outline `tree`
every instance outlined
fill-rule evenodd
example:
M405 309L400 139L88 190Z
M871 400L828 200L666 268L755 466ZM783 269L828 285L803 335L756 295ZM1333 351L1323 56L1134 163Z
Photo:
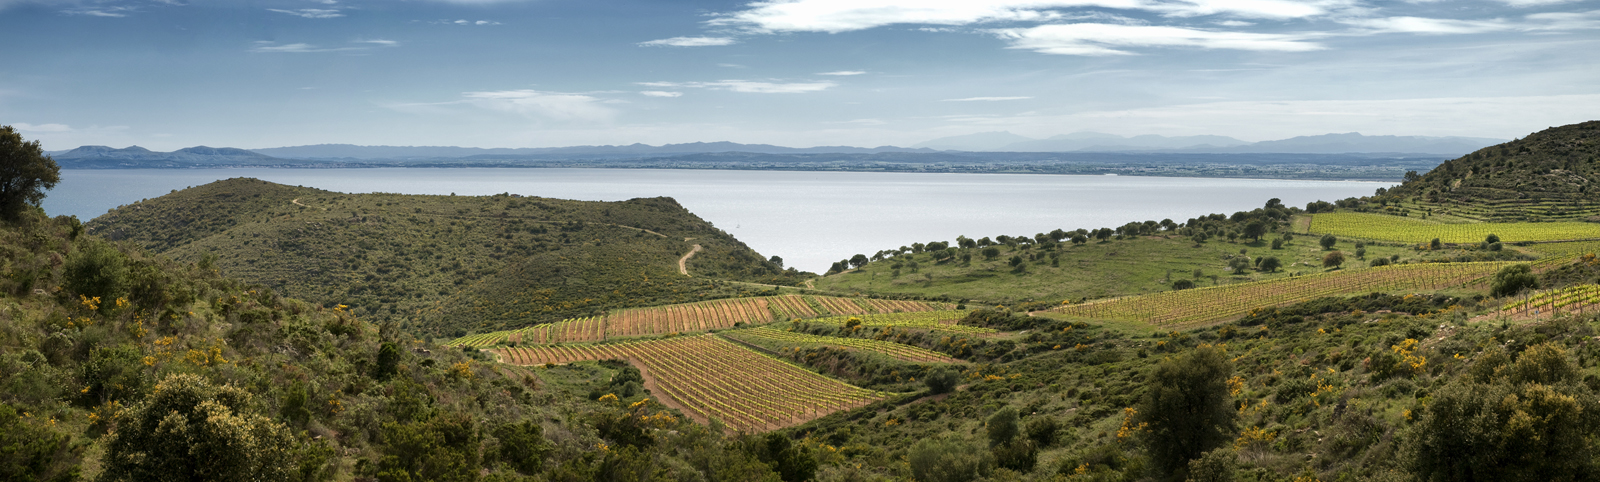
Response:
M498 456L501 460L522 474L533 475L539 473L543 465L545 455L550 451L550 444L544 439L542 427L539 423L529 420L525 420L520 423L502 425L494 430L493 434L499 442Z
M1007 406L997 411L988 418L986 422L988 440L991 447L1001 445L1009 442L1016 438L1021 432L1019 415L1015 408Z
M989 246L982 249L981 253L986 259L991 260L995 259L999 256L1001 252L999 248L993 246Z
M868 264L869 260L864 254L857 254L849 259L849 265L854 268L859 268Z
M1220 348L1203 346L1178 357L1162 361L1149 378L1147 392L1138 409L1137 421L1148 425L1142 432L1144 442L1153 462L1163 473L1174 474L1186 467L1189 461L1229 440L1234 427L1235 417L1227 381L1235 370L1228 356Z
M1442 243L1440 238L1434 238L1430 241L1429 246L1431 250L1437 250L1442 249Z
M374 377L380 380L387 380L395 374L398 369L398 365L401 355L401 349L396 343L390 342L384 342L380 347L375 368Z
M1341 251L1334 251L1327 254L1322 261L1323 267L1328 268L1335 268L1340 266L1345 260L1344 256Z
M1284 243L1282 239L1275 239L1271 241L1271 249L1278 250L1283 248L1283 243Z
M163 379L144 401L134 406L108 437L102 479L110 481L177 480L237 480L270 481L289 480L291 468L295 467L292 450L293 438L286 427L254 412L252 397L247 391L231 386L216 387L196 374L175 374Z
M1495 234L1491 233L1486 237L1485 242L1487 244L1499 243L1502 240Z
M1269 256L1261 259L1258 269L1269 273L1277 271L1278 269L1282 267L1282 262L1276 256Z
M1192 280L1185 279L1175 280L1172 286L1174 290L1181 290L1194 288L1195 284Z
M776 265L781 269L784 265L784 260L780 257L775 255L770 257L769 262Z
M64 286L69 292L93 298L98 297L102 299L102 309L109 309L112 300L127 293L130 261L125 254L103 241L92 238L81 238L78 242L78 249L69 254L64 271Z
M44 191L51 189L59 182L59 167L51 157L44 155L38 141L25 142L20 134L10 126L0 126L0 218L13 221L19 219L25 208L29 206L37 207L45 196Z
M1320 238L1319 243L1324 250L1332 249L1337 242L1337 238L1332 234L1327 234Z
M1525 263L1504 267L1492 277L1491 284L1491 295L1496 297L1513 295L1525 290L1539 288L1538 278L1531 271L1531 267Z
M1268 231L1268 224L1262 220L1258 219L1251 221L1244 226L1243 235L1257 241Z

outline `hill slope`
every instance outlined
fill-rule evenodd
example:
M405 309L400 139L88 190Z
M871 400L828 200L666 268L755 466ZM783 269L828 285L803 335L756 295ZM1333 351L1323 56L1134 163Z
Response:
M1424 175L1414 178L1380 196L1379 201L1417 203L1424 208L1473 219L1510 221L1519 220L1583 219L1600 215L1600 190L1592 189L1591 184L1600 179L1600 120L1551 128L1514 141L1485 148L1445 163Z
M593 314L612 308L681 302L731 294L725 290L707 290L708 278L792 284L804 274L781 270L724 232L688 212L670 198L635 199L621 202L588 202L500 195L483 197L347 194L241 178L221 181L121 207L87 224L88 231L113 240L125 240L180 260L212 263L224 273L328 306L343 304L378 320L393 320L420 331L442 334L464 329L515 327ZM687 263L691 277L678 274L677 260L695 244L704 249Z

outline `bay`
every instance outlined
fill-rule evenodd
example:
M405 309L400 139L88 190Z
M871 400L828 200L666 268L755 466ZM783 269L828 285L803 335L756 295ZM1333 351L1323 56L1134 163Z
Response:
M62 180L42 204L51 215L74 215L85 221L122 205L223 179L245 177L349 193L383 192L413 194L486 195L504 193L579 200L616 201L642 197L669 196L700 217L731 234L765 256L780 255L788 266L821 273L832 263L858 253L867 254L920 242L952 241L957 237L1027 236L1056 229L1115 227L1134 221L1171 219L1179 223L1201 215L1255 209L1274 197L1291 206L1369 195L1394 183L1367 182L1055 175L610 169L474 169L377 168L373 169L238 169L62 170Z

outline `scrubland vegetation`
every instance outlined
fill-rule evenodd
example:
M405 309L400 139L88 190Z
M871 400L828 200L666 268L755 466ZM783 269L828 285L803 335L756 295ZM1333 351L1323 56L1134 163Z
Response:
M1317 227L1316 216L1382 220L1415 206L1388 194L1296 208L1269 201L1262 209L1174 222L918 245L844 260L812 290L758 284L799 285L813 276L781 269L664 199L593 203L510 197L351 195L232 180L126 206L90 223L46 215L29 200L4 205L0 234L0 480L529 481L628 480L822 480L1369 481L1594 480L1600 472L1600 263L1591 240L1514 245L1540 225L1504 224L1481 240L1395 243ZM682 276L675 263L695 243L711 254Z

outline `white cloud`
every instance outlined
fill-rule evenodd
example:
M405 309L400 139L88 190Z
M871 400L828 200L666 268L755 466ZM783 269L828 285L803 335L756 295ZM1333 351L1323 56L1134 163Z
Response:
M985 101L1002 101L1019 100L1032 99L1032 96L1009 96L1007 97L974 97L954 99L944 99L945 102L962 102Z
M727 37L675 37L673 38L653 40L639 43L638 46L653 47L663 46L684 47L724 46L736 43L735 39Z
M503 25L499 22L486 20L475 20L477 21L462 19L454 20L445 19L432 22L436 24L447 25L478 26L493 25Z
M108 6L104 7L85 7L62 10L62 13L73 15L80 15L101 17L116 18L126 17L128 13L135 12L137 9L133 7L117 6Z
M270 11L287 14L310 19L322 19L343 17L344 15L337 9L301 9L295 10L273 9L266 9Z
M1252 22L1233 20L1225 20L1221 21L1213 22L1217 25L1228 27L1244 27L1256 25Z
M718 15L706 23L715 27L733 27L755 32L818 32L837 33L901 24L961 26L988 22L1057 20L1065 17L1054 9L1090 7L1147 11L1175 17L1215 15L1270 19L1297 19L1321 16L1351 4L1350 0L963 0L939 2L924 0L768 0L750 3L745 10Z
M399 42L390 40L374 39L376 40L357 40L352 43L369 45L363 45L340 47L321 47L306 43L299 43L279 44L269 41L256 41L249 51L259 53L311 53L334 52L344 52L370 50L372 45L387 47L399 46Z
M11 126L20 131L32 133L57 133L72 132L75 130L66 124L55 124L53 123L36 125L27 123L15 123Z
M640 94L647 96L654 97L673 98L682 96L683 92L659 91L641 91Z
M1186 47L1210 49L1299 52L1323 49L1321 45L1307 41L1306 35L1269 34L1204 30L1180 27L1121 25L1086 23L1045 25L1028 28L998 29L990 31L1001 38L1010 41L1012 49L1025 49L1048 54L1098 56L1132 54L1121 48L1138 47Z
M507 91L469 92L462 94L468 103L486 109L513 113L529 117L544 118L561 121L605 122L611 120L616 114L615 110L602 105L602 99L587 95L571 93L547 92L532 90L509 90Z
M1525 17L1529 23L1522 27L1527 30L1571 30L1600 29L1600 10L1593 10L1585 12L1557 12L1530 14Z
M815 75L841 76L852 76L866 74L866 71L834 71L830 72L823 72Z
M1542 6L1569 3L1579 0L1500 0L1501 2L1514 7L1527 7Z
M1507 30L1513 27L1503 20L1480 20L1480 21L1398 16L1392 17L1342 20L1343 23L1368 29L1376 33L1465 34Z
M676 88L702 88L747 93L802 93L822 91L837 86L834 82L825 81L821 82L771 82L736 80L722 80L714 82L639 82L638 85L653 87Z

